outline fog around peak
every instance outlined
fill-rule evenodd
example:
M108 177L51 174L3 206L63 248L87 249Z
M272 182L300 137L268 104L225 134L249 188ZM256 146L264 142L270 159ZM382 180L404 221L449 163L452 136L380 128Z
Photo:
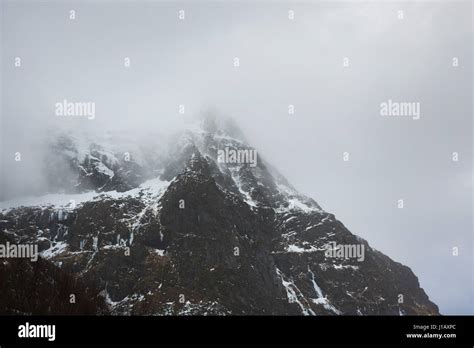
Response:
M196 125L196 121L207 115L233 119L237 127L223 127L237 137L244 136L265 160L280 171L296 189L315 200L344 223L352 232L365 238L376 248L412 268L443 314L474 313L472 258L472 158L472 2L268 2L201 2L180 4L167 2L3 2L2 93L1 124L2 186L0 197L33 194L51 179L44 175L45 159L50 155L47 145L60 131L81 134L121 134L140 143L160 145L161 139ZM421 119L383 118L380 114L380 104L389 100L421 103ZM64 102L95 102L95 118L55 116L55 104ZM176 15L184 6L187 20L180 21ZM461 246L458 258L452 256L452 246ZM78 16L72 22L68 17L72 6ZM21 69L13 65L14 57L21 57ZM460 161L452 163L452 152L459 152ZM458 57L460 65L453 70L452 57ZM210 121L207 130L223 129ZM405 209L397 209L398 199L404 199ZM294 10L295 20L288 20L289 9ZM123 60L128 57L131 65L125 69ZM351 156L349 161L342 160L345 152ZM21 153L21 161L15 161L15 153ZM405 19L397 18L401 9Z

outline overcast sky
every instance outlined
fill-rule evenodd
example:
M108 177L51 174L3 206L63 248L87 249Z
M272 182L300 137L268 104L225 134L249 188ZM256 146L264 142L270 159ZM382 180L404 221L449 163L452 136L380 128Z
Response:
M443 314L474 314L473 250L472 93L472 2L418 2L414 3L283 1L274 4L268 1L140 2L15 2L3 1L2 81L2 117L3 169L10 186L27 186L37 168L42 149L36 143L37 136L56 126L102 129L173 131L184 123L177 107L184 104L186 117L210 108L237 120L249 140L267 160L280 170L298 190L314 198L325 210L333 213L354 233L366 238L372 246L411 268L420 279L421 285ZM55 103L63 100L96 102L96 119L59 119L55 114ZM380 116L380 104L389 100L420 103L420 119ZM20 167L11 160L17 150L24 156ZM452 161L452 152L459 152L459 162ZM180 9L185 9L185 20L178 19ZM452 256L452 247L459 247L459 256ZM14 67L15 57L21 58L21 67ZM404 199L404 209L397 208L398 199ZM124 68L125 57L130 57L130 67ZM289 104L294 105L294 114L287 113ZM349 161L343 161L343 152L349 152ZM289 20L289 10L294 10L294 20ZM239 58L240 67L234 67L234 58ZM75 20L70 19L70 10L75 10ZM458 59L459 66L453 67L453 57ZM349 66L343 66L345 56Z

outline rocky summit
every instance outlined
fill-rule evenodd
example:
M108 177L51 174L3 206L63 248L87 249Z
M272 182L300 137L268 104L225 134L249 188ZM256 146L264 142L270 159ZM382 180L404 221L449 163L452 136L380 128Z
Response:
M49 144L51 157L45 162L49 180L44 196L0 201L0 241L21 244L37 244L41 263L41 275L32 273L29 260L21 260L24 266L12 265L18 260L0 259L0 276L13 287L35 281L57 287L66 282L68 291L41 291L42 300L59 296L70 302L70 292L82 303L86 313L128 315L438 315L438 307L431 302L411 270L374 249L363 239L353 234L332 214L324 210L312 199L300 193L247 143L241 131L231 122L210 118L200 128L179 133L167 146L143 146L130 140L85 139L68 134L55 137ZM82 313L59 304L37 308L19 301L11 290L2 301L1 313L40 314ZM245 154L251 154L252 163L246 163ZM16 277L6 270L14 268Z

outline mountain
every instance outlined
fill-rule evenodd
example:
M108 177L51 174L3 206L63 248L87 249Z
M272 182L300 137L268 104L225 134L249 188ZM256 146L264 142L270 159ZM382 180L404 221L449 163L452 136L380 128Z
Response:
M104 299L99 290L95 288L93 284L86 284L70 273L41 258L36 262L21 258L11 258L0 263L0 294L0 313L6 315L42 315L46 314L61 315L70 315L81 314L85 315L108 314L108 309ZM0 234L0 243L4 245L12 242L6 234Z
M182 132L164 145L162 139L152 139L146 148L133 139L87 139L67 134L55 137L50 144L51 156L45 169L50 179L48 190L56 190L43 196L0 202L0 233L17 243L38 243L41 258L99 292L107 304L110 313L126 315L438 315L438 307L431 302L411 270L374 249L363 239L353 234L332 214L325 211L311 198L300 193L250 146L237 126L231 120L207 118L201 128Z

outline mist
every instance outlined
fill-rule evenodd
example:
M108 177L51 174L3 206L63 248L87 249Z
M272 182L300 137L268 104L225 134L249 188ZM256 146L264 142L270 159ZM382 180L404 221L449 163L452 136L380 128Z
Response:
M184 128L196 117L210 111L235 119L249 142L301 192L315 199L325 210L335 214L352 232L368 240L371 245L394 259L407 265L418 275L421 285L444 314L474 314L472 191L473 187L472 112L472 3L467 2L278 2L116 2L2 2L2 102L1 106L2 188L0 199L38 193L45 184L44 162L48 149L45 144L58 130L97 134L120 132L135 135L137 139L158 139ZM380 116L380 105L388 100L420 103L420 118ZM95 103L95 117L57 117L55 104L65 101ZM453 256L453 247L459 248L459 256ZM401 198L405 204L402 210L397 205ZM21 153L21 161L15 161L15 153ZM458 153L459 159L453 162L453 152ZM21 58L21 66L15 66L16 58Z

